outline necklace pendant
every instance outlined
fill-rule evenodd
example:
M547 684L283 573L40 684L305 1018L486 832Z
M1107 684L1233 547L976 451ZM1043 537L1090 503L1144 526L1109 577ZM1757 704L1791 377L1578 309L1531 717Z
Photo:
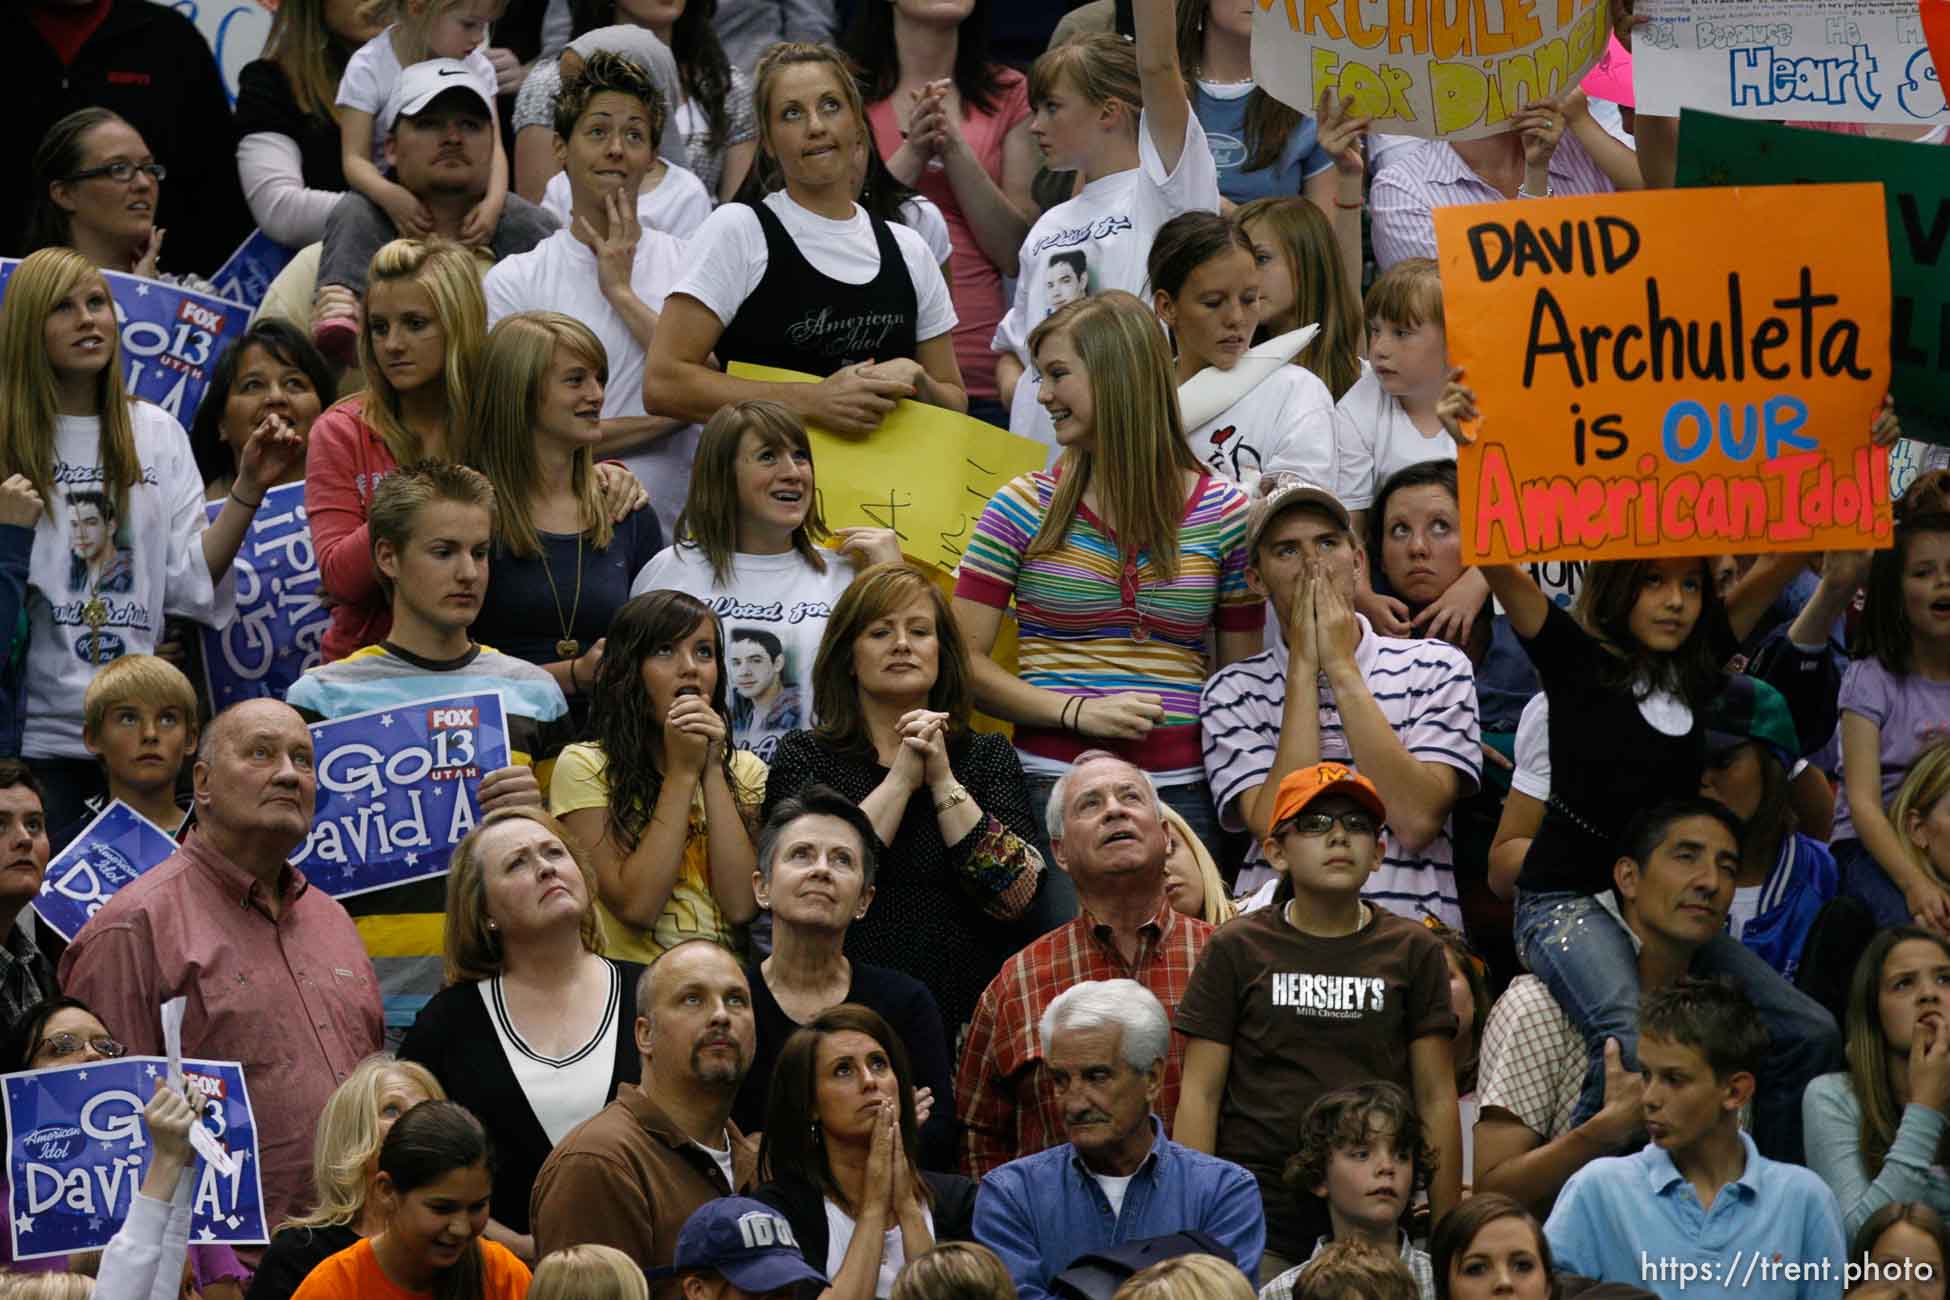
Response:
M106 604L97 593L83 608L83 617L91 632L98 633L106 623L108 615Z
M573 659L579 657L581 650L580 641L571 637L566 637L556 642L556 649L559 657L563 659Z

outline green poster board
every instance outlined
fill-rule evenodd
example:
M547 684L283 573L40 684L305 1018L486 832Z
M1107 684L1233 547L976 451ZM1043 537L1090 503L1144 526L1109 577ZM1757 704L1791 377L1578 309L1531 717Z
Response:
M1681 116L1677 182L1681 186L1761 185L1880 180L1885 185L1893 296L1893 390L1905 437L1950 446L1950 146L1891 141L1786 127L1687 110ZM1765 237L1764 232L1702 231L1702 237ZM1848 239L1848 231L1835 231L1835 238Z

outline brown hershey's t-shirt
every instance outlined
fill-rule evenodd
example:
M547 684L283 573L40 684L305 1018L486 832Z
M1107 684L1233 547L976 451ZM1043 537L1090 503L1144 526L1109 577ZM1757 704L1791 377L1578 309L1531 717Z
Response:
M1453 1037L1458 1025L1449 1000L1447 964L1441 944L1425 927L1373 906L1370 923L1352 935L1327 939L1305 934L1287 922L1283 903L1251 912L1213 933L1174 1016L1174 1029L1183 1034L1230 1045L1231 1057L1217 1128L1217 1155L1248 1168L1260 1182L1268 1223L1268 1248L1292 1259L1306 1258L1314 1242L1300 1239L1302 1217L1293 1194L1280 1182L1286 1161L1297 1148L1301 1121L1315 1100L1334 1089L1376 1081L1393 1082L1413 1092L1408 1045L1430 1033Z

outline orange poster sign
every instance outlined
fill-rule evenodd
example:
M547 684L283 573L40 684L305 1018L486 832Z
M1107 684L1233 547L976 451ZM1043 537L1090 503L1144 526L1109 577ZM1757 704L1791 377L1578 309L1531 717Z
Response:
M1888 545L1892 534L1885 450L1871 447L1869 429L1890 380L1890 264L1881 184L1648 191L1435 209L1450 357L1465 370L1483 416L1459 462L1465 557L1488 563L1868 548Z

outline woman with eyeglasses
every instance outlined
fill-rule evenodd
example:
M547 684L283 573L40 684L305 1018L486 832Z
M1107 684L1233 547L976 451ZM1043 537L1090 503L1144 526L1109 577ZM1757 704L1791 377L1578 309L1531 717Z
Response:
M167 275L160 272L160 254L166 231L155 223L166 169L157 161L139 132L124 119L105 108L91 107L75 111L56 121L39 143L34 159L35 206L25 252L52 246L73 247L99 269L126 273L215 294L214 285L194 274Z
M86 1064L120 1058L128 1052L86 1004L75 998L57 995L26 1010L9 1029L0 1063L5 1071L39 1069ZM251 1273L228 1246L192 1246L189 1253L200 1293L208 1300L240 1300ZM12 1261L8 1235L0 1232L0 1267L17 1272L61 1272L70 1269L69 1257L61 1256L21 1262ZM11 1187L0 1187L11 1205Z

